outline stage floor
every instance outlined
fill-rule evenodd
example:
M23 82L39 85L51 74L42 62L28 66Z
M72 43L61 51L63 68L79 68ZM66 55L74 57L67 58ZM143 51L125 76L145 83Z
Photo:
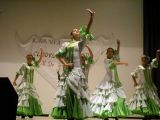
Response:
M38 117L30 118L26 117L25 119L20 119L22 118L18 116L16 120L55 120L53 118L49 117ZM104 119L91 118L87 119L84 120L102 120ZM121 120L136 120L134 119L118 119ZM111 119L111 118L108 120L114 120L116 119ZM63 119L57 119L60 120L65 120ZM135 119L138 120L143 120L141 119ZM153 120L153 119L152 118L152 120Z
M26 117L25 119L21 119L21 117L17 117L17 119L15 120L66 120L64 119L54 119L50 117L38 117L30 118ZM104 119L91 118L87 119L84 120L102 120ZM121 119L123 118L119 119L120 120L143 120L141 119ZM160 119L150 119L153 120L160 120ZM111 118L110 118L109 120L116 120Z
M25 119L20 118L22 117L17 117L17 119L15 120L56 120L50 117L38 117L30 118L26 117ZM87 120L100 120L102 119L90 118L88 119L84 119ZM57 119L60 120L65 120L63 119Z

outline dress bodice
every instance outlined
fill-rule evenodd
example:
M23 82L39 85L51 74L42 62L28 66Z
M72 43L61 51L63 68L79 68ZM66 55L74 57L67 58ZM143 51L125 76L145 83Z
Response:
M33 64L29 65L27 63L23 63L21 67L17 73L18 74L23 76L23 81L30 83L33 83L34 77L34 71L37 66L38 68L38 63L36 62L37 63L34 62Z
M73 61L74 67L80 67L81 66L80 63L80 54L79 47L78 43L80 42L76 42L75 45L74 50L74 54Z

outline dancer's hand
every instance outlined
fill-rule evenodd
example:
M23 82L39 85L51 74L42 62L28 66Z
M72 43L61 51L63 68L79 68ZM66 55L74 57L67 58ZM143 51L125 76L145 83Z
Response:
M91 14L89 15L94 16L95 12L94 12L90 9L85 9Z
M120 45L120 41L121 40L117 39L117 45Z
M138 83L136 82L134 82L134 87L138 86Z
M17 85L16 81L13 81L13 86L17 86Z
M65 64L65 67L72 68L74 67L73 63L69 63Z
M128 63L126 62L122 63L126 66L128 66Z
M128 66L128 63L125 63L125 66Z

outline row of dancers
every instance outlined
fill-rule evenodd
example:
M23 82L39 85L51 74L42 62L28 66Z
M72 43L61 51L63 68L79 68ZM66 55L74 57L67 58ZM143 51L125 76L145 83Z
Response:
M94 12L89 9L86 10L89 12L90 18L87 27L82 27L79 29L76 28L72 30L71 34L71 39L67 42L63 43L61 48L56 52L56 57L60 62L63 66L63 70L61 74L58 71L58 86L55 101L53 108L51 112L51 116L55 119L81 120L86 118L93 117L103 118L114 117L126 117L132 114L151 115L160 115L160 105L158 96L156 90L156 88L152 80L151 73L152 68L157 68L160 63L160 50L157 50L157 58L153 59L151 64L149 64L149 57L145 55L141 57L141 64L131 74L134 82L135 90L134 95L128 103L126 101L126 96L124 91L123 86L118 76L117 67L119 65L128 65L128 63L120 61L119 53L120 45L120 41L117 41L118 46L116 50L112 48L108 48L106 52L106 57L104 61L104 65L106 69L106 73L104 78L99 84L91 96L89 95L88 86L88 76L90 65L94 63L93 54L91 50L87 44L87 40L93 40L94 36L90 32L90 27L91 27L95 12ZM17 114L25 118L25 116L34 117L32 116L42 115L42 109L39 100L39 98L34 85L34 69L38 67L42 59L43 52L42 48L39 60L35 60L31 53L26 56L27 62L22 65L20 69L17 73L14 82L13 80L13 85L17 85L16 82L20 74L23 76L22 80L16 89L19 98L18 103ZM86 47L89 53L87 54L82 53L82 50Z

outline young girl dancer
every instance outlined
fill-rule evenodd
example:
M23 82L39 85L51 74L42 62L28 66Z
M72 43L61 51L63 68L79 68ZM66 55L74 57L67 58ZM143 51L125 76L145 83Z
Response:
M116 57L117 53L115 55L115 50L112 48L108 48L106 53L106 57L104 61L104 62L106 69L106 74L104 78L96 88L90 99L92 103L92 110L95 115L95 116L104 118L111 117L117 117L122 116L124 117L130 115L130 111L129 111L128 107L125 102L126 95L125 94L121 83L118 76L117 69L117 65L129 65L125 62L121 62L119 61L119 57ZM114 58L118 58L118 60L116 59Z
M43 52L42 48L40 52L40 57L38 61L36 61L32 54L28 54L26 57L27 62L23 64L17 73L14 82L13 80L13 85L17 86L16 82L20 74L21 75L23 76L22 80L19 85L18 85L16 89L18 96L18 100L17 115L19 115L23 117L21 118L25 118L25 116L29 116L31 119L34 116L41 115L42 113L41 104L40 106L39 97L37 93L36 94L36 89L34 85L34 72L35 68L39 67L39 63L41 62L43 53Z
M129 108L131 109L133 113L138 114L139 114L147 116L154 115L159 115L160 111L160 102L157 93L156 88L152 80L151 73L151 67L149 63L149 57L144 55L144 56L141 57L141 65L140 65L131 73L133 80L135 88L135 91L132 98L131 99L129 104Z
M90 13L90 20L88 24L87 28L83 27L80 30L76 28L72 30L71 34L71 38L70 42L67 42L63 44L63 45L56 54L56 56L63 65L63 73L59 82L58 90L56 98L55 104L52 111L51 116L56 119L62 119L75 120L73 119L79 120L92 116L92 113L90 109L90 105L88 96L87 83L86 78L81 67L81 62L80 58L81 52L86 44L86 39L92 39L93 37L89 32L93 19L94 13L89 9L86 10Z

